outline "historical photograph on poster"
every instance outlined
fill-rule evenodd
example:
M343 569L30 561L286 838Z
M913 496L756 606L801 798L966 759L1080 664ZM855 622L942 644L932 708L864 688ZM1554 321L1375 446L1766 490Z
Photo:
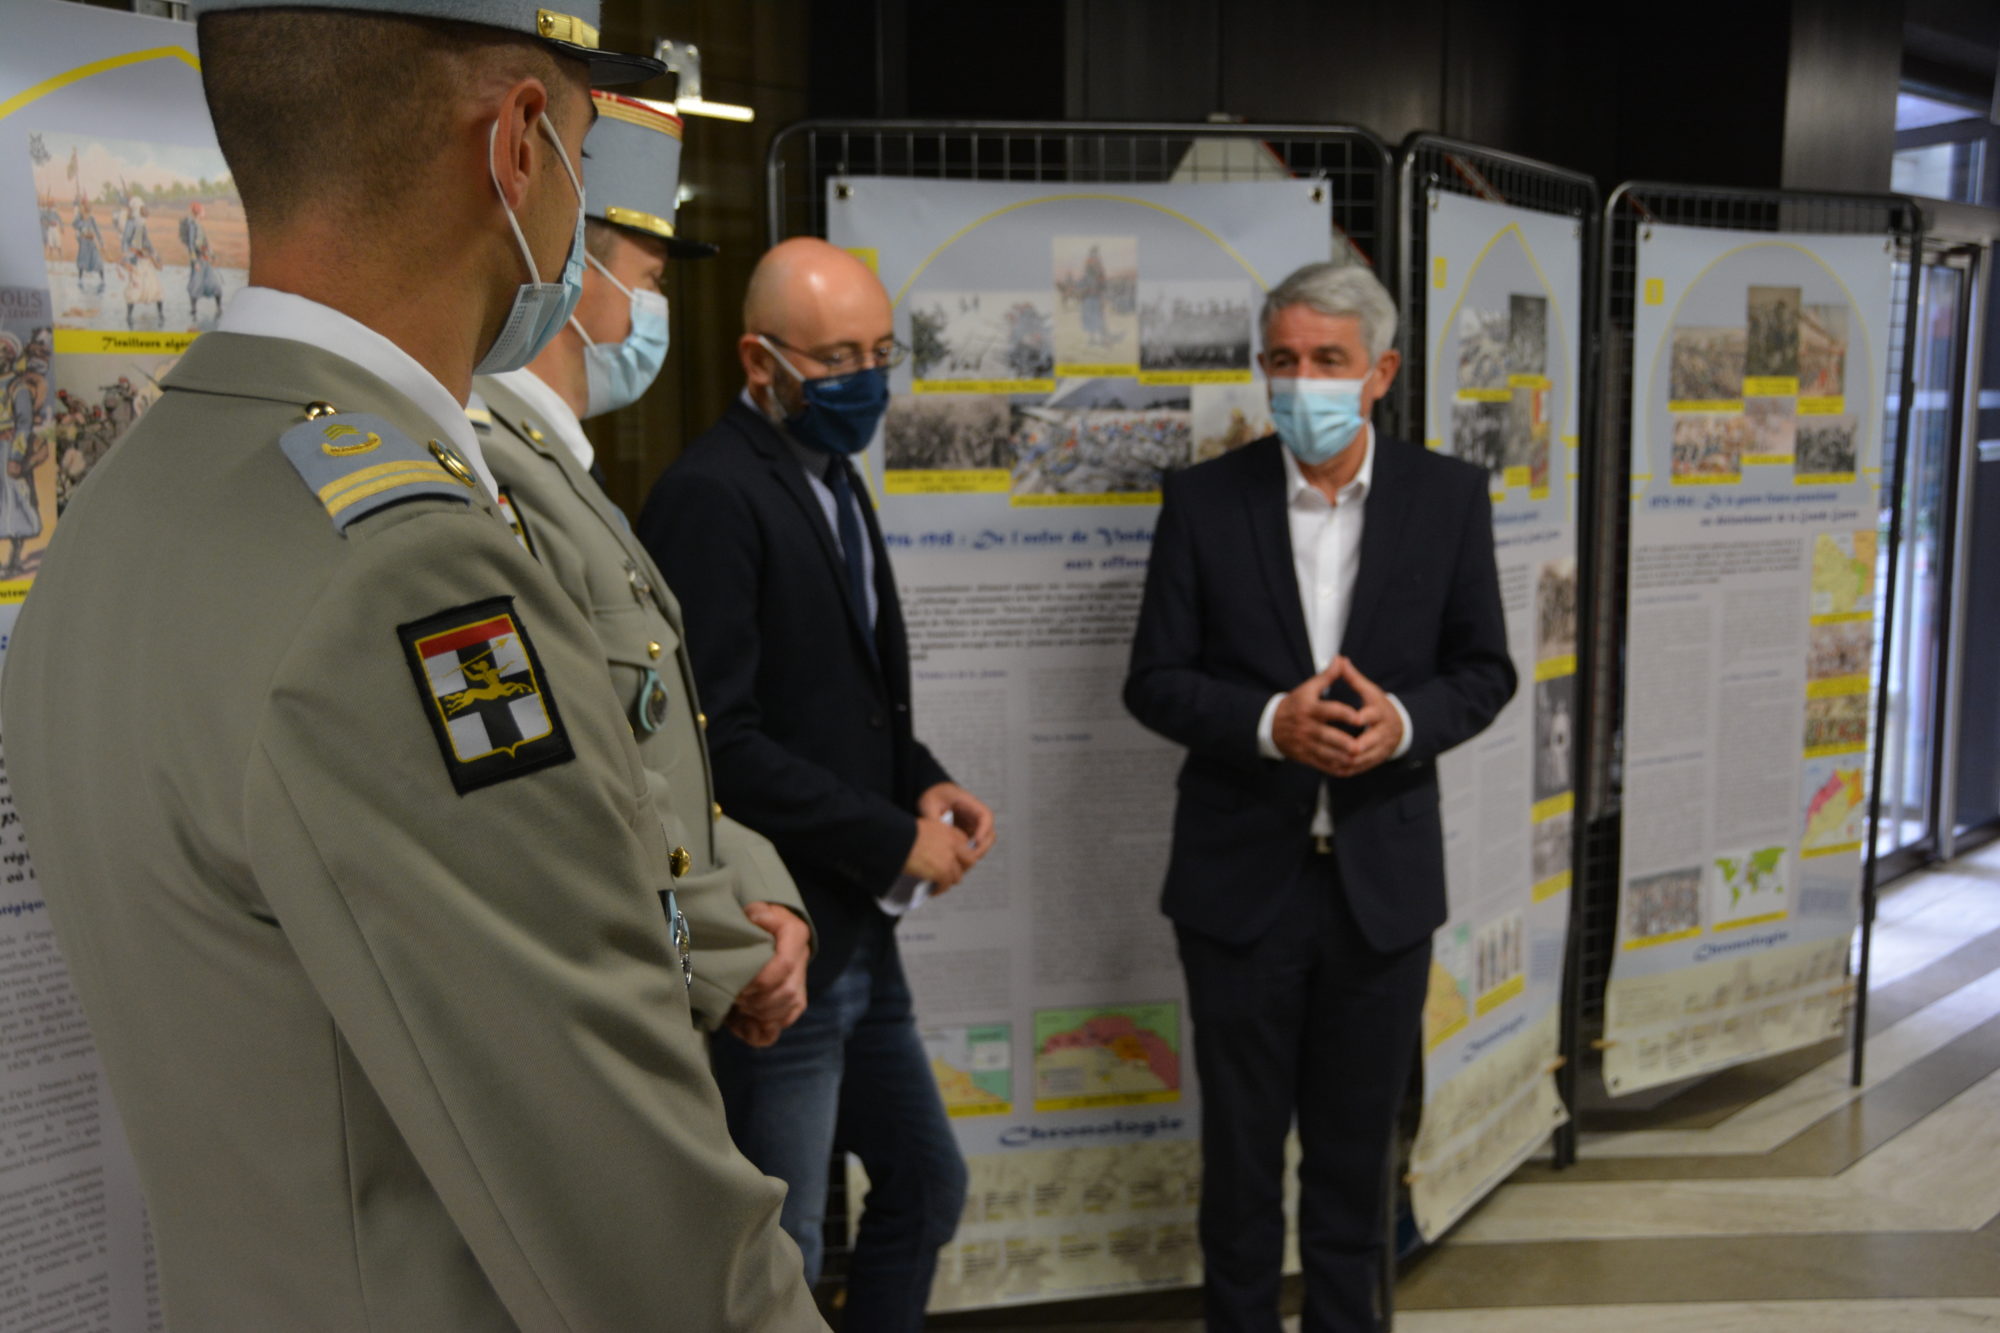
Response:
M1747 454L1765 461L1790 460L1794 454L1797 423L1795 398L1787 397L1752 397L1745 399L1744 415L1748 431Z
M1193 443L1192 463L1202 462L1272 434L1275 429L1270 417L1267 390L1259 383L1233 384L1195 384L1190 390Z
M1147 373L1246 371L1251 367L1253 310L1248 287L1242 283L1202 281L1147 282L1142 282L1139 290L1140 370Z
M1032 292L918 292L910 298L910 337L914 379L932 381L1041 380L1050 376L1054 363L1054 306L1048 294Z
M1744 373L1750 377L1797 377L1799 373L1799 335L1801 292L1799 287L1753 286L1747 289L1747 347Z
M1868 697L1865 692L1806 699L1804 745L1808 753L1830 753L1864 749L1868 742Z
M1674 480L1734 481L1741 478L1748 428L1746 418L1739 414L1678 414L1673 421L1671 469Z
M1698 865L1634 878L1628 881L1622 898L1624 938L1628 944L1700 929L1702 922L1702 870Z
M1495 990L1524 973L1525 965L1522 943L1524 933L1522 915L1513 911L1498 920L1485 923L1479 927L1474 940L1474 986L1476 994L1483 995Z
M1548 303L1546 297L1524 294L1509 294L1507 357L1507 371L1513 375L1545 376L1548 369Z
M1571 870L1571 842L1572 814L1565 812L1547 818L1531 827L1531 884L1543 884Z
M1745 331L1742 327L1692 327L1675 327L1672 332L1669 398L1674 401L1728 401L1742 398L1746 354Z
M1809 626L1807 677L1809 683L1837 679L1865 679L1871 671L1874 635L1872 625L1866 621L1833 621Z
M1189 465L1191 419L1184 396L1180 408L1137 411L1032 407L1019 410L1015 425L1013 490L1015 494L1106 494L1158 492L1164 473Z
M1801 308L1799 324L1799 394L1803 397L1839 397L1845 394L1845 364L1848 340L1848 312L1846 306L1838 304L1806 304Z
M1801 476L1853 475L1857 468L1857 424L1850 416L1803 417L1798 424L1794 471Z
M957 470L972 469L1005 469L1012 465L1013 410L1006 395L952 394L948 395L894 396L884 420L884 466L888 469Z
M1509 311L1481 309L1468 305L1460 310L1457 327L1459 358L1457 387L1461 390L1502 390L1507 388L1510 338Z
M72 135L48 131L28 134L49 285L59 329L194 331L213 327L226 300L247 283L248 238L240 200L225 162L217 149Z
M1138 252L1137 239L1130 236L1058 236L1053 238L1053 280L1057 298L1054 357L1058 366L1137 365L1139 348L1137 308Z
M1530 486L1538 490L1547 485L1549 468L1549 424L1546 409L1548 390L1539 388L1514 388L1508 405L1508 421L1504 459L1507 469L1526 469Z
M1539 802L1573 789L1574 689L1576 677L1572 674L1534 682L1534 724L1535 745L1532 790L1533 800Z
M52 330L41 293L23 293L33 300L8 304L8 310L27 309L29 313L0 322L0 465L0 557L0 583L31 577L39 565L54 517L53 496L58 435L56 390L52 376Z
M1536 601L1537 627L1535 660L1539 662L1574 656L1577 651L1578 617L1577 565L1574 556L1564 556L1541 563L1537 573Z
M1452 403L1452 427L1450 451L1454 456L1488 469L1496 486L1500 484L1506 466L1507 440L1511 408L1511 402L1461 401Z

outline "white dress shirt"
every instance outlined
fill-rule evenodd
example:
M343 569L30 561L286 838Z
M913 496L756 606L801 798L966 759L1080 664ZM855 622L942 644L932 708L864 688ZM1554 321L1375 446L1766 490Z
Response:
M462 405L423 365L381 333L328 306L299 295L252 285L234 295L215 327L220 332L285 339L313 345L362 367L402 394L429 418L479 476L491 497L499 492Z
M1350 614L1358 571L1366 501L1371 488L1375 457L1372 425L1363 425L1363 460L1355 476L1339 490L1337 501L1331 501L1308 480L1289 449L1281 449L1286 481L1288 526L1295 573L1315 670L1324 669L1339 653ZM1265 758L1283 758L1274 740L1274 715L1286 694L1278 693L1267 702L1258 724L1258 748ZM1312 828L1313 835L1326 836L1333 832L1326 787L1322 781ZM1402 724L1402 737L1391 757L1402 757L1412 740L1409 717L1398 699L1389 696Z
M542 418L539 424L550 431L587 473L594 463L594 449L573 409L565 399L529 368L523 368L495 375L493 379L516 394Z

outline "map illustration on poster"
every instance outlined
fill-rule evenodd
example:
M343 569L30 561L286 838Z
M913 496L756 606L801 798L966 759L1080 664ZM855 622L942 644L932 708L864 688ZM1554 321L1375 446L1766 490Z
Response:
M1427 340L1424 421L1428 446L1485 466L1490 473L1497 563L1519 689L1488 730L1438 761L1450 916L1436 936L1423 1024L1424 1101L1409 1168L1411 1207L1419 1232L1433 1240L1543 1143L1568 1117L1555 1089L1561 980L1572 880L1578 608L1575 509L1583 245L1580 220L1433 190L1426 216L1429 328L1412 332Z
M1128 717L1120 696L1164 474L1270 433L1265 390L1254 367L1255 319L1268 286L1332 251L1331 202L1308 181L1103 186L849 178L828 182L829 238L871 261L895 302L898 335L913 355L891 375L892 405L865 462L903 597L912 648L916 730L956 778L994 804L1004 835L966 883L907 917L898 930L927 1050L972 1175L967 1211L937 1270L931 1308L939 1311L1198 1282L1199 1094L1174 935L1159 909L1179 752Z
M1867 782L1878 507L1893 257L1885 237L1769 234L1653 224L1640 232L1633 367L1630 628L1625 685L1625 820L1615 954L1606 996L1604 1078L1610 1092L1630 1092L1837 1035L1851 1002L1846 962L1858 912Z

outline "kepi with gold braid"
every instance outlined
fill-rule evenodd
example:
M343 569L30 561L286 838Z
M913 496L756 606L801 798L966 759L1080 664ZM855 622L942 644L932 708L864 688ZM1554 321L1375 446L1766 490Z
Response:
M683 133L682 120L661 104L604 92L592 93L598 116L587 136L583 166L587 216L662 240L675 258L703 258L717 253L715 246L681 236L675 223Z
M533 0L191 0L189 16L198 19L205 14L225 11L281 8L338 10L475 24L514 32L543 41L560 55L588 64L592 86L613 86L645 81L666 72L664 64L650 57L601 48L599 34L600 0L554 0L546 5ZM318 58L319 53L300 52L301 59Z

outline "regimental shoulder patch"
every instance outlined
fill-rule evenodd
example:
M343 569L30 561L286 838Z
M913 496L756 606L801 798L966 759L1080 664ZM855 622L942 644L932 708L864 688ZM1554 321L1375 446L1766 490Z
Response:
M383 418L370 413L334 413L303 422L286 431L279 441L283 452L324 507L338 532L343 532L358 519L388 505L415 498L433 496L471 504L471 494L466 484L444 468L434 451L409 439Z
M501 595L397 627L424 707L455 789L461 794L573 759L574 753L533 647L509 597Z
M532 556L536 556L535 546L520 509L513 497L509 486L501 485L497 497L497 507L523 548Z

